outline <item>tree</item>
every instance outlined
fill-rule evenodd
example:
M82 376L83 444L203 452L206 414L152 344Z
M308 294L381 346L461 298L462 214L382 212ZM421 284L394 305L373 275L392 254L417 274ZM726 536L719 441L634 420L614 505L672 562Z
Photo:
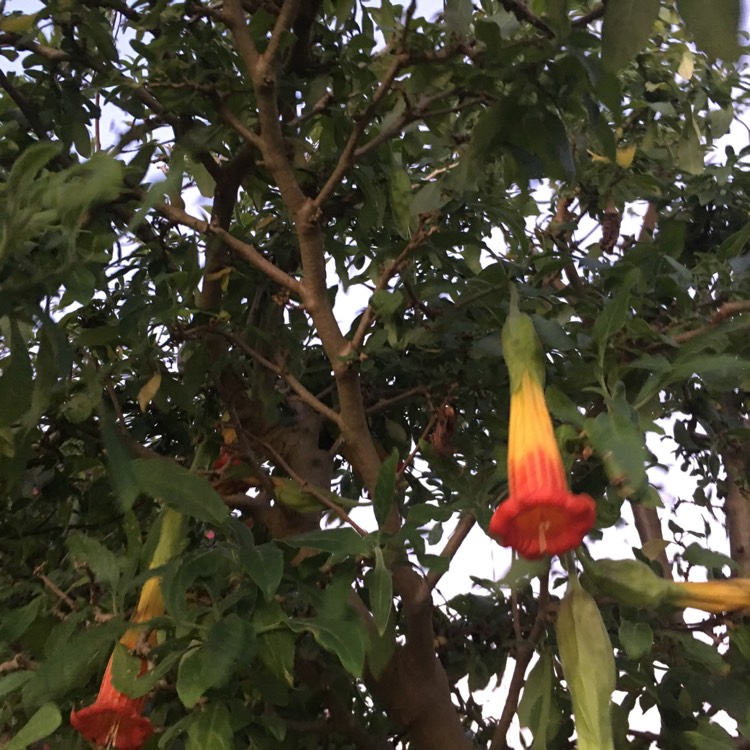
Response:
M449 0L439 15L408 4L282 0L50 0L37 11L3 11L0 23L0 327L3 339L0 386L0 576L0 732L6 747L84 747L79 731L117 748L349 748L434 750L505 746L515 716L535 749L578 747L729 748L748 745L750 629L735 611L748 604L750 516L747 407L750 301L747 149L716 145L743 108L749 81L736 66L739 2L698 2L547 0ZM443 603L432 592L473 526L485 530L508 490L507 452L511 375L522 359L554 418L566 485L595 503L596 523L579 552L551 558L540 520L541 549L525 548L501 583L478 556L468 591ZM645 470L656 462L644 436L672 430L684 471L698 480L696 496L666 509ZM613 539L631 514L642 543L624 564L609 562L597 538ZM515 361L500 340L515 294L528 338ZM652 733L630 726L634 706L660 713ZM475 694L509 674L498 711ZM711 517L727 528L729 555L707 537ZM359 295L361 312L348 318L336 305L348 289ZM679 608L693 604L715 614L685 622ZM695 568L709 586L680 585Z

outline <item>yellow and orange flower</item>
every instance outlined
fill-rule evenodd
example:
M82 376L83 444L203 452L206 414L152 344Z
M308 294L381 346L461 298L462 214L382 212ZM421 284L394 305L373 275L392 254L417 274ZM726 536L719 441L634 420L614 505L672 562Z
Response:
M109 658L97 698L93 704L78 711L72 711L70 719L72 727L88 740L98 746L120 750L139 750L154 731L150 720L141 714L146 697L131 698L114 688L111 674L113 657ZM132 619L133 623L145 622L165 612L159 577L153 577L146 582L141 592L137 608ZM142 635L142 631L136 628L129 628L121 638L119 642L129 649L134 649ZM146 659L141 659L141 675L148 670L148 663Z
M508 460L509 497L496 509L489 526L489 534L502 545L513 548L526 558L535 559L547 555L560 554L577 547L594 524L596 516L595 502L588 494L571 494L543 392L539 344L529 318L516 312L510 316L503 333L504 355L511 374L511 394Z
M89 741L100 747L113 748L117 750L140 750L154 731L150 720L141 714L146 697L133 699L116 690L112 683L111 671L113 657L110 657L96 701L91 705L78 711L71 711L70 721L73 728ZM143 659L140 672L145 672L147 668L147 661Z
M145 697L132 698L118 691L112 683L112 669L113 657L109 657L98 695L93 704L78 711L72 710L70 718L71 726L94 745L115 750L140 750L154 731L151 721L142 714ZM168 508L163 515L159 539L150 567L155 568L162 566L176 554L184 536L182 515ZM136 609L131 619L132 624L145 623L163 614L165 610L160 576L153 576L147 580L142 589ZM134 649L145 636L152 646L155 642L155 633L136 627L131 627L121 636L120 643L130 650ZM148 660L141 658L140 675L148 671Z

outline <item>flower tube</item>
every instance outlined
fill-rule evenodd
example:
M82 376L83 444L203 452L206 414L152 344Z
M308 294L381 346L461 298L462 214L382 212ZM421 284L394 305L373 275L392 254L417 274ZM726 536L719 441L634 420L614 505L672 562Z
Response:
M503 348L511 379L511 393L508 459L509 496L496 510L489 524L489 534L501 544L513 548L528 560L562 553L577 547L594 524L596 515L595 504L590 495L570 493L561 456L544 396L542 352L530 318L513 308L503 329Z

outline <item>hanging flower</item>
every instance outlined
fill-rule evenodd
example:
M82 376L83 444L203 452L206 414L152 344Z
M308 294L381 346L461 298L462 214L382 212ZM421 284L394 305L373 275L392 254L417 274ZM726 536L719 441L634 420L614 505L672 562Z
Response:
M562 460L543 393L543 369L541 348L529 317L512 309L503 331L503 349L511 380L511 393L508 462L509 497L497 508L490 522L489 534L501 544L517 550L524 558L535 559L547 555L559 554L577 547L594 524L596 515L595 504L590 495L570 493Z
M109 657L98 695L93 704L80 710L71 712L70 722L74 729L96 746L116 750L140 750L154 731L151 721L142 715L145 697L132 698L118 691L112 683L112 671L113 657ZM183 520L181 514L167 509L163 517L159 540L150 567L155 568L165 564L176 553L183 536ZM136 609L131 619L132 624L144 623L165 613L160 576L153 576L147 580L142 589ZM131 627L121 636L120 643L131 651L144 637L144 628ZM140 675L148 671L148 660L141 658ZM154 645L154 632L146 638Z
M734 578L733 579L699 582L671 582L665 600L676 607L691 607L714 613L750 609L750 578Z
M111 673L113 657L110 657L96 701L91 705L78 711L72 711L70 719L72 727L91 742L100 747L113 748L117 750L140 750L153 732L153 727L149 719L141 714L145 697L134 699L122 694L113 686ZM147 670L147 660L142 660L141 673Z

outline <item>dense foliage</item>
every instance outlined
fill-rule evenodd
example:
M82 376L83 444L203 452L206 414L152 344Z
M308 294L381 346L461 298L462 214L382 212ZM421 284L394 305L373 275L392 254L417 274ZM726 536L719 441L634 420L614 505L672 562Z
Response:
M442 749L575 746L571 693L598 659L563 644L564 681L557 642L589 611L601 615L615 655L611 723L615 748L734 748L750 739L750 627L739 614L688 618L656 598L651 606L595 581L606 569L591 562L556 619L565 580L581 561L517 561L499 584L479 554L464 592L446 602L432 592L469 532L479 535L506 494L509 379L500 339L513 286L546 352L546 394L573 491L595 498L598 524L587 540L615 540L622 526L634 523L642 544L612 556L638 558L662 578L750 576L750 509L747 392L750 382L749 150L721 140L743 110L749 82L737 63L739 1L579 0L447 0L444 9L349 0L49 0L0 10L0 747L86 747L67 717L93 701L114 645L143 617L133 609L148 575L166 506L186 518L177 555L157 560L165 611L154 620L156 636L115 649L111 670L116 689L144 703L155 732L144 748ZM658 460L646 447L646 434L674 433L678 462L699 486L676 514L645 471ZM730 546L708 537L709 518L726 526ZM657 708L648 732L628 717ZM611 726L600 699L595 721ZM514 717L525 730L508 734Z

